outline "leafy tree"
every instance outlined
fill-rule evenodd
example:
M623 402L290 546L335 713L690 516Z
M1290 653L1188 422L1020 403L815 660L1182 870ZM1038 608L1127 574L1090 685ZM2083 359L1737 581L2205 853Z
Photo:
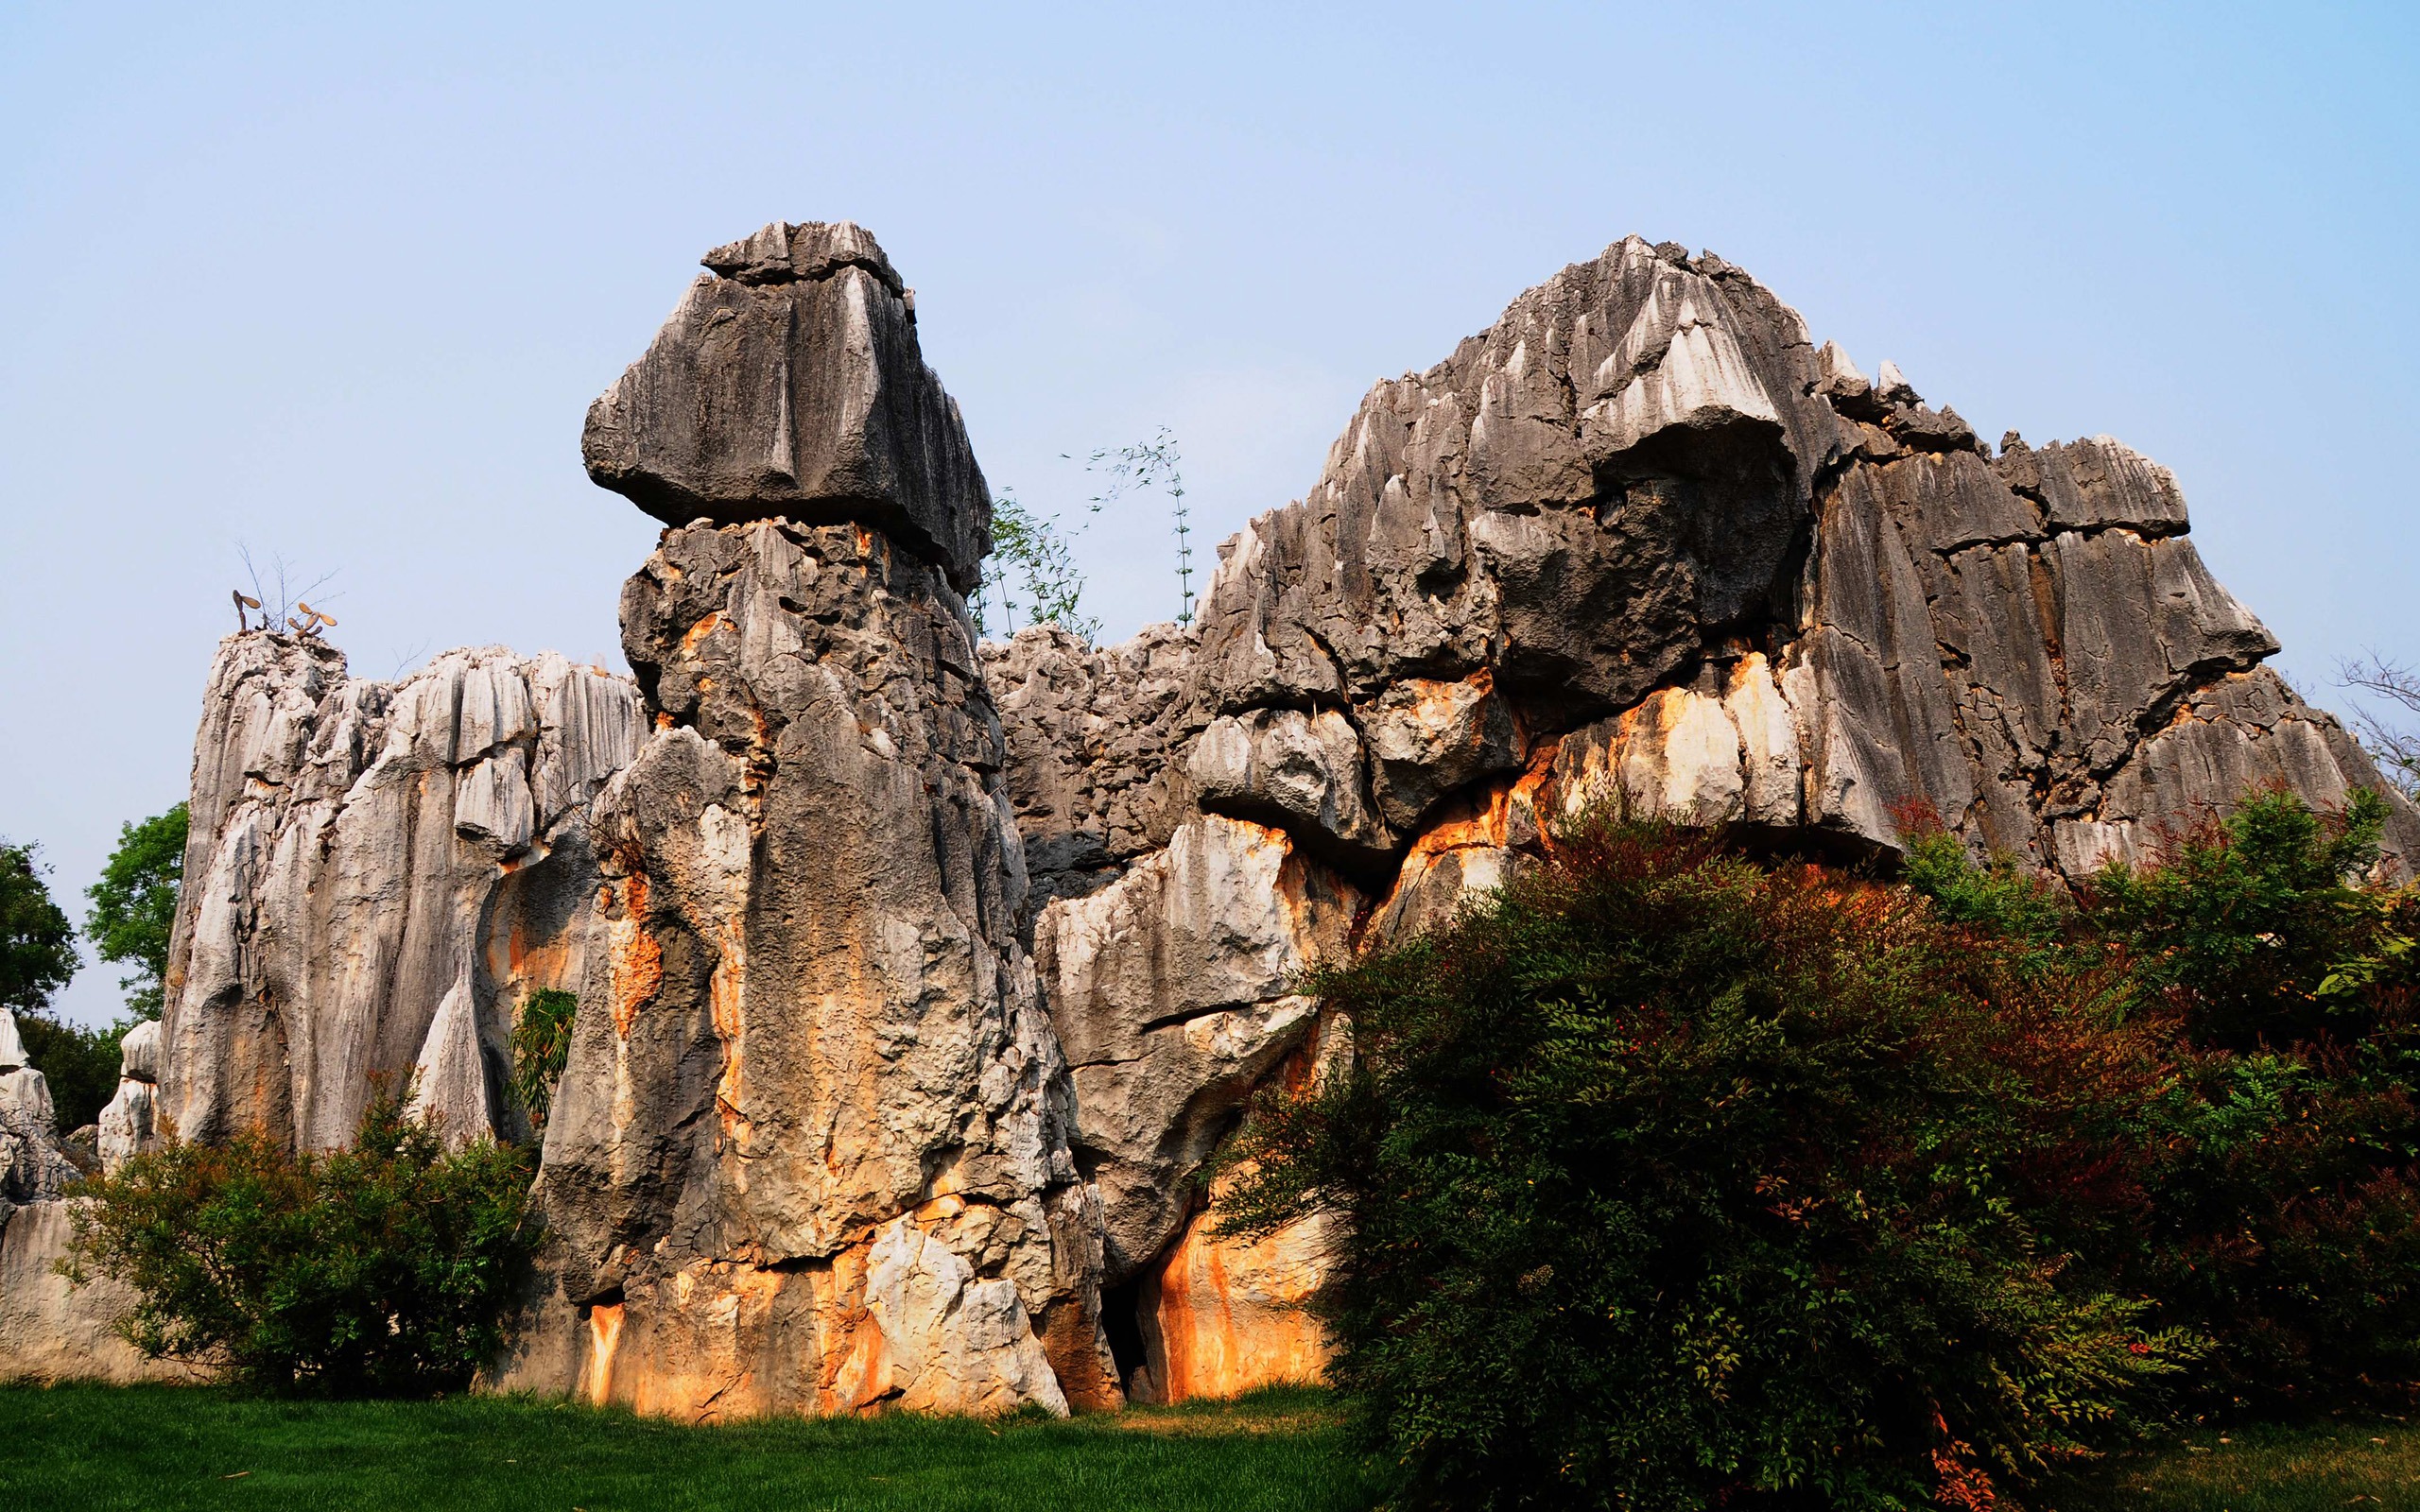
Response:
M2168 1075L2143 1109L2153 1159L2141 1175L2150 1204L2124 1244L2101 1258L2127 1289L2155 1297L2159 1315L2212 1341L2195 1383L2201 1407L2224 1410L2317 1406L2403 1394L2420 1373L2420 893L2371 880L2389 807L2379 794L2356 791L2340 812L2316 812L2289 793L2270 790L2169 838L2150 862L2106 868L2071 898L2003 856L1978 863L1935 823L1916 826L1906 878L1942 912L2062 971L2115 970L2115 997L2130 1022L2162 1035Z
M2200 1348L2082 1257L2108 1252L2140 1217L2150 1160L2143 1109L2165 1083L2155 1028L2120 1022L2107 972L2057 971L1979 928L1947 921L1920 894L1799 868L1768 868L1666 826L1601 819L1559 837L1549 860L1431 934L1317 972L1307 986L1354 1024L1355 1059L1320 1086L1265 1091L1231 1151L1221 1226L1253 1235L1319 1209L1348 1219L1322 1311L1339 1349L1332 1374L1362 1405L1365 1439L1409 1505L1698 1507L1780 1498L1862 1507L1987 1506L1995 1490L2123 1433Z
M120 842L106 863L101 878L87 890L86 933L103 960L134 966L133 973L119 980L130 1011L139 1019L158 1019L162 1012L169 942L180 892L188 825L188 806L182 801L167 811L140 822L122 825Z
M2082 946L2123 961L2132 1014L2175 1024L2174 1081L2154 1106L2161 1160L2148 1178L2155 1202L2126 1270L2132 1283L2161 1298L2162 1313L2216 1341L2205 1387L2215 1405L2314 1406L2403 1392L2420 1374L2420 892L2369 882L2388 808L2378 794L2357 790L2339 813L2315 812L2286 792L2256 794L2226 817L2180 835L2152 865L2109 868L2081 891Z
M531 1157L527 1149L483 1142L449 1155L438 1130L406 1118L395 1098L373 1102L352 1150L296 1153L256 1130L213 1145L172 1143L136 1156L113 1175L84 1183L67 1270L75 1278L102 1274L132 1285L140 1297L122 1332L147 1355L218 1365L241 1380L275 1389L345 1395L408 1395L459 1388L502 1348L506 1319L539 1238L529 1193Z
M26 1015L45 1010L53 994L71 981L78 966L73 927L52 898L44 878L49 868L40 862L36 845L0 842L0 1005Z

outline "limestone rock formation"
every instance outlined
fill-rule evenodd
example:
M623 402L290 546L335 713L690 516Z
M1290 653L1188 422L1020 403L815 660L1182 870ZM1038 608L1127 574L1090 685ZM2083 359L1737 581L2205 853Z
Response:
M382 1080L458 1140L532 1137L501 1088L512 1011L540 986L578 994L572 1055L544 1132L544 1287L501 1382L687 1417L1183 1400L1318 1372L1326 1346L1305 1312L1337 1236L1315 1221L1248 1246L1213 1233L1201 1177L1257 1087L1322 1075L1351 1054L1351 1030L1302 992L1306 967L1426 925L1534 861L1564 817L1606 799L1815 849L1887 856L1912 808L2071 878L2272 782L2325 804L2378 780L2365 754L2263 665L2276 643L2199 561L2176 479L2114 439L1990 446L1886 361L1872 378L1737 267L1633 237L1532 288L1435 368L1374 387L1307 493L1227 541L1195 622L1098 648L1047 626L978 648L963 604L989 546L987 494L954 406L918 351L911 296L873 237L852 224L778 224L717 251L647 352L592 408L583 445L593 477L673 525L623 596L631 680L493 649L453 652L397 684L354 680L323 642L253 631L221 645L196 748L192 833L160 1042L132 1040L101 1140L112 1164L159 1132L206 1139L255 1125L309 1146L341 1142ZM26 1205L0 1233L0 1364L90 1349L95 1306L33 1280L65 1237L56 1142L0 1036L0 1196ZM2392 865L2420 859L2420 816L2393 799Z
M1115 1400L1115 1371L1098 1323L1099 1219L1069 1153L1070 1083L1024 946L1028 884L1002 773L1007 754L959 590L985 548L985 501L953 408L919 357L896 278L869 236L848 227L777 227L706 259L726 279L701 280L644 358L592 412L588 455L598 481L644 495L630 457L717 508L673 531L623 594L623 639L656 730L596 804L607 960L548 1124L542 1174L557 1293L510 1380L570 1383L594 1398L700 1416L901 1406L974 1412ZM770 394L771 413L685 408L693 392ZM800 465L761 466L769 434ZM670 413L709 420L672 437Z
M660 728L597 804L608 965L578 1035L547 1132L542 1180L563 1301L585 1317L572 1369L591 1394L664 1411L840 1411L896 1401L963 1411L1067 1402L1062 1379L1101 1376L1091 1282L1098 1242L1066 1147L1066 1077L1018 936L1025 876L998 776L1004 760L962 605L935 568L856 525L762 523L676 530L624 594L625 642Z
M856 522L880 525L896 545L935 562L960 592L973 588L990 546L990 497L955 404L919 354L912 296L871 235L852 223L774 224L701 260L713 271L697 279L648 352L590 408L582 448L592 476L671 525L704 518L720 524L783 516L801 523Z
M121 1075L115 1093L98 1117L96 1153L104 1171L113 1175L129 1159L153 1143L157 1134L157 1087L161 1067L161 1034L157 1022L147 1022L130 1028L121 1040Z
M2260 664L2276 643L2206 572L2187 539L2184 497L2169 472L2106 437L2031 450L2012 436L1996 455L1950 408L1929 408L1893 364L1869 381L1836 345L1814 348L1799 317L1727 262L1633 238L1530 290L1438 368L1374 387L1305 500L1259 518L1227 545L1194 626L1093 651L1046 627L985 651L1011 743L1010 790L1045 886L1035 931L1043 986L1076 1073L1077 1152L1102 1200L1109 1284L1137 1290L1127 1379L1151 1392L1238 1389L1317 1362L1244 1298L1287 1292L1239 1277L1301 1273L1317 1243L1274 1258L1209 1237L1191 1183L1255 1078L1300 1058L1317 1026L1283 984L1300 959L1421 926L1512 874L1560 818L1600 800L1867 853L1893 850L1910 805L1928 806L1969 839L2075 877L2271 782L2325 804L2378 781L2365 754ZM1240 833L1281 865L1235 865L1200 885L1209 835ZM2395 798L2389 845L2401 867L2420 856L2420 816Z
M606 778L630 763L642 737L636 689L629 679L546 655L527 662L498 648L449 652L397 683L348 679L341 653L315 638L250 631L224 641L211 673L196 750L183 896L171 943L158 1117L177 1136L203 1140L255 1126L312 1148L347 1143L373 1094L414 1095L458 1138L527 1132L525 1114L502 1095L512 1016L531 989L587 987L598 925L591 902L596 870L584 808Z

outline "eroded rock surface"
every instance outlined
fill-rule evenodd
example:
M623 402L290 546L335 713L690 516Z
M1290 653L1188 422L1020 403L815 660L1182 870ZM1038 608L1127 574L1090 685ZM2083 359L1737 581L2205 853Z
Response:
M499 648L448 652L397 683L349 679L341 653L316 639L251 631L224 641L212 670L196 752L184 891L171 945L157 1116L168 1132L201 1141L259 1127L309 1148L349 1142L371 1096L413 1094L458 1138L527 1134L526 1115L504 1095L512 1016L535 988L589 989L596 868L585 807L606 778L631 762L644 732L631 680L548 655L527 661Z
M716 252L645 356L593 407L583 445L593 475L674 526L625 593L622 626L636 682L494 650L455 652L398 684L358 682L320 641L251 633L221 646L196 749L193 827L154 1091L135 1046L102 1136L112 1161L160 1128L203 1139L256 1124L310 1145L343 1140L382 1076L461 1138L530 1136L499 1090L510 1012L537 986L579 993L574 1049L544 1136L547 1287L504 1382L683 1416L1075 1405L1225 1393L1318 1371L1326 1347L1304 1312L1336 1236L1314 1223L1249 1246L1213 1234L1200 1178L1256 1088L1338 1065L1352 1035L1301 993L1305 967L1429 924L1533 861L1562 818L1604 800L1860 856L1889 853L1911 807L2071 878L2273 782L2323 804L2378 781L2365 754L2263 665L2276 643L2199 561L2175 478L2114 439L1990 446L1887 362L1870 378L1738 268L1633 237L1532 288L1435 368L1374 387L1306 494L1227 541L1196 621L1098 649L1047 627L977 648L962 604L988 546L988 498L953 404L921 357L907 286L861 228L781 222ZM43 1149L8 1131L35 1088L0 1088L0 1158L40 1211ZM2420 858L2420 819L2394 799L2393 864Z
M1018 822L1055 877L1035 928L1044 988L1076 1072L1078 1152L1101 1197L1111 1280L1140 1276L1143 1341L1125 1364L1152 1391L1235 1390L1302 1368L1281 1325L1236 1325L1236 1302L1209 1280L1276 1263L1207 1236L1191 1184L1254 1080L1297 1056L1315 1027L1271 966L1426 925L1513 874L1559 819L1600 801L1865 854L1894 849L1902 817L1928 806L1968 839L2075 878L2273 782L2323 804L2379 781L2366 755L2261 664L2276 642L2202 566L2174 478L2108 437L2034 449L2011 436L1995 454L1951 408L1930 408L1892 363L1869 381L1837 346L1813 347L1800 317L1727 262L1633 238L1529 291L1442 365L1373 387L1305 500L1261 517L1227 544L1195 626L1093 651L1046 627L985 651L1006 718ZM1285 865L1230 868L1203 902L1173 887L1223 820ZM2420 818L2396 797L2388 842L2399 867L2420 856ZM1223 1056L1193 1054L1177 1033L1198 1022L1243 1026Z
M1098 1225L1069 1157L1067 1080L1020 936L1026 879L1002 782L1003 741L980 677L966 611L937 569L858 525L762 523L676 530L624 593L625 643L659 728L596 805L609 962L555 1103L542 1177L562 1302L584 1315L576 1368L593 1394L688 1412L854 1411L891 1402L983 1412L1108 1390L1097 1324Z
M724 524L782 516L804 522L851 521L880 525L895 543L936 563L960 591L973 588L990 546L990 497L955 403L923 361L916 338L913 298L871 235L852 223L774 223L741 242L716 249L650 348L590 409L581 447L592 477L672 525L702 518Z

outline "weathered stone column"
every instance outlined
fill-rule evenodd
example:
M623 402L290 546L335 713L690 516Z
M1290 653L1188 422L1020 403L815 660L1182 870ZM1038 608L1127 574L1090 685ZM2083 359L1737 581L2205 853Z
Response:
M871 237L855 226L775 226L717 253L648 352L592 409L585 445L593 476L680 524L624 591L622 633L655 730L595 811L609 963L600 1001L585 1001L545 1141L542 1177L556 1292L509 1380L689 1417L904 1407L965 1412L1115 1401L1116 1381L1098 1327L1100 1219L1068 1153L1068 1075L1020 939L1028 883L1001 773L1006 756L962 597L988 548L989 500L954 406L918 353L909 298Z

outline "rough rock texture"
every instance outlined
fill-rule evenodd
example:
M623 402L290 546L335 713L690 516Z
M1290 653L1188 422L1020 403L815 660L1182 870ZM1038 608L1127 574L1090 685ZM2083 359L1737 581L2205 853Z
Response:
M542 1175L557 1289L511 1381L573 1384L594 1398L694 1416L908 1407L981 1412L1115 1400L1116 1371L1099 1325L1100 1218L1070 1152L1071 1088L1027 954L1028 878L1003 776L1007 754L961 596L988 548L988 499L952 404L917 352L910 301L871 236L845 225L776 226L720 250L642 360L592 410L585 447L593 476L688 526L673 530L623 594L623 638L656 730L596 805L606 961L547 1127Z
M624 641L659 728L597 804L608 963L554 1106L541 1175L565 1317L584 1314L576 1368L594 1395L697 1415L864 1409L890 1402L979 1412L1034 1402L1065 1411L1069 1381L1098 1399L1111 1377L1095 1320L1098 1226L1069 1156L1066 1075L1018 935L1026 880L1002 783L1003 740L982 686L964 608L934 568L860 526L762 523L676 530L624 593Z
M1123 1363L1142 1391L1231 1390L1297 1371L1315 1355L1265 1315L1239 1326L1230 1279L1279 1263L1209 1240L1181 1196L1255 1079L1291 1057L1314 1028L1275 965L1421 926L1512 874L1557 817L1618 796L1641 809L1866 854L1893 849L1908 804L1929 804L1968 838L2074 877L2270 782L2329 804L2377 775L2345 733L2260 665L2276 643L2207 573L2188 541L2183 495L2169 472L2106 437L2032 450L2012 436L1996 455L1951 409L1927 407L1893 364L1869 381L1836 345L1814 349L1798 316L1730 264L1633 238L1530 290L1438 368L1374 387L1305 500L1261 517L1226 545L1195 625L1095 651L1046 627L984 651L1011 744L1009 784L1046 899L1034 930L1044 989L1076 1073L1077 1153L1102 1202L1111 1282L1137 1276L1141 1349ZM1221 818L1283 865L1230 865L1207 887L1190 882ZM2420 818L2397 798L2388 843L2401 868L2420 856ZM1250 1031L1201 1055L1184 1034L1211 1022Z
M18 1210L0 1226L0 1380L56 1381L84 1379L124 1383L137 1381L187 1379L194 1373L180 1366L147 1359L113 1332L117 1321L130 1311L136 1299L130 1288L99 1277L78 1285L58 1272L56 1263L67 1255L76 1204L73 1200L44 1200Z
M55 1128L51 1098L43 1073L26 1065L26 1053L11 1018L0 1010L0 1381L93 1379L119 1382L167 1378L177 1372L145 1359L113 1332L115 1322L132 1307L132 1293L106 1280L77 1286L56 1271L72 1237L73 1202L61 1197L62 1189L79 1174Z
M259 1126L311 1148L346 1143L379 1088L437 1105L455 1137L527 1132L525 1115L503 1095L512 1014L535 988L586 988L597 919L585 806L606 777L630 763L644 731L631 681L547 654L527 662L498 648L449 652L397 683L347 679L341 653L317 640L252 631L223 641L211 675L196 752L184 891L171 945L159 1118L166 1130L195 1140Z
M772 223L744 241L716 249L648 352L590 408L582 447L591 476L671 525L704 519L726 524L780 516L802 522L853 521L879 524L896 544L937 563L959 590L972 589L990 547L990 497L955 404L922 359L915 335L913 298L871 235L853 223Z
M583 444L593 476L676 526L624 593L624 637L637 683L493 650L455 652L397 685L354 681L324 644L254 632L221 647L197 747L191 841L154 1091L136 1045L99 1137L112 1162L160 1129L205 1139L253 1123L310 1144L343 1140L380 1076L462 1139L530 1133L498 1091L512 1008L535 987L569 987L582 1003L542 1155L548 1285L502 1382L683 1416L1071 1405L1216 1394L1317 1372L1326 1347L1304 1312L1335 1234L1309 1223L1249 1246L1210 1234L1198 1177L1256 1086L1326 1074L1352 1040L1298 991L1306 965L1430 923L1533 860L1561 817L1606 799L1806 847L1887 856L1910 804L1930 805L1963 835L2073 878L2271 782L2325 804L2378 779L2360 749L2262 665L2275 642L2203 568L2175 479L2113 439L1991 447L1885 362L1873 378L1721 259L1631 238L1538 285L1436 368L1374 387L1303 501L1262 516L1226 544L1196 621L1098 649L1047 627L977 649L962 602L988 547L988 497L952 404L918 352L910 295L870 235L848 224L777 225L717 251L648 352L593 408ZM1 1070L0 1157L25 1213L1 1235L10 1257L56 1251L58 1143L34 1116L39 1076ZM40 1328L81 1328L14 1257L0 1267L0 1366ZM2420 816L2394 799L2393 865L2420 858Z
M112 1101L101 1110L96 1130L95 1154L105 1171L113 1175L127 1160L153 1143L157 1135L157 1083L161 1071L161 1031L157 1022L147 1022L130 1028L121 1040L121 1078Z

